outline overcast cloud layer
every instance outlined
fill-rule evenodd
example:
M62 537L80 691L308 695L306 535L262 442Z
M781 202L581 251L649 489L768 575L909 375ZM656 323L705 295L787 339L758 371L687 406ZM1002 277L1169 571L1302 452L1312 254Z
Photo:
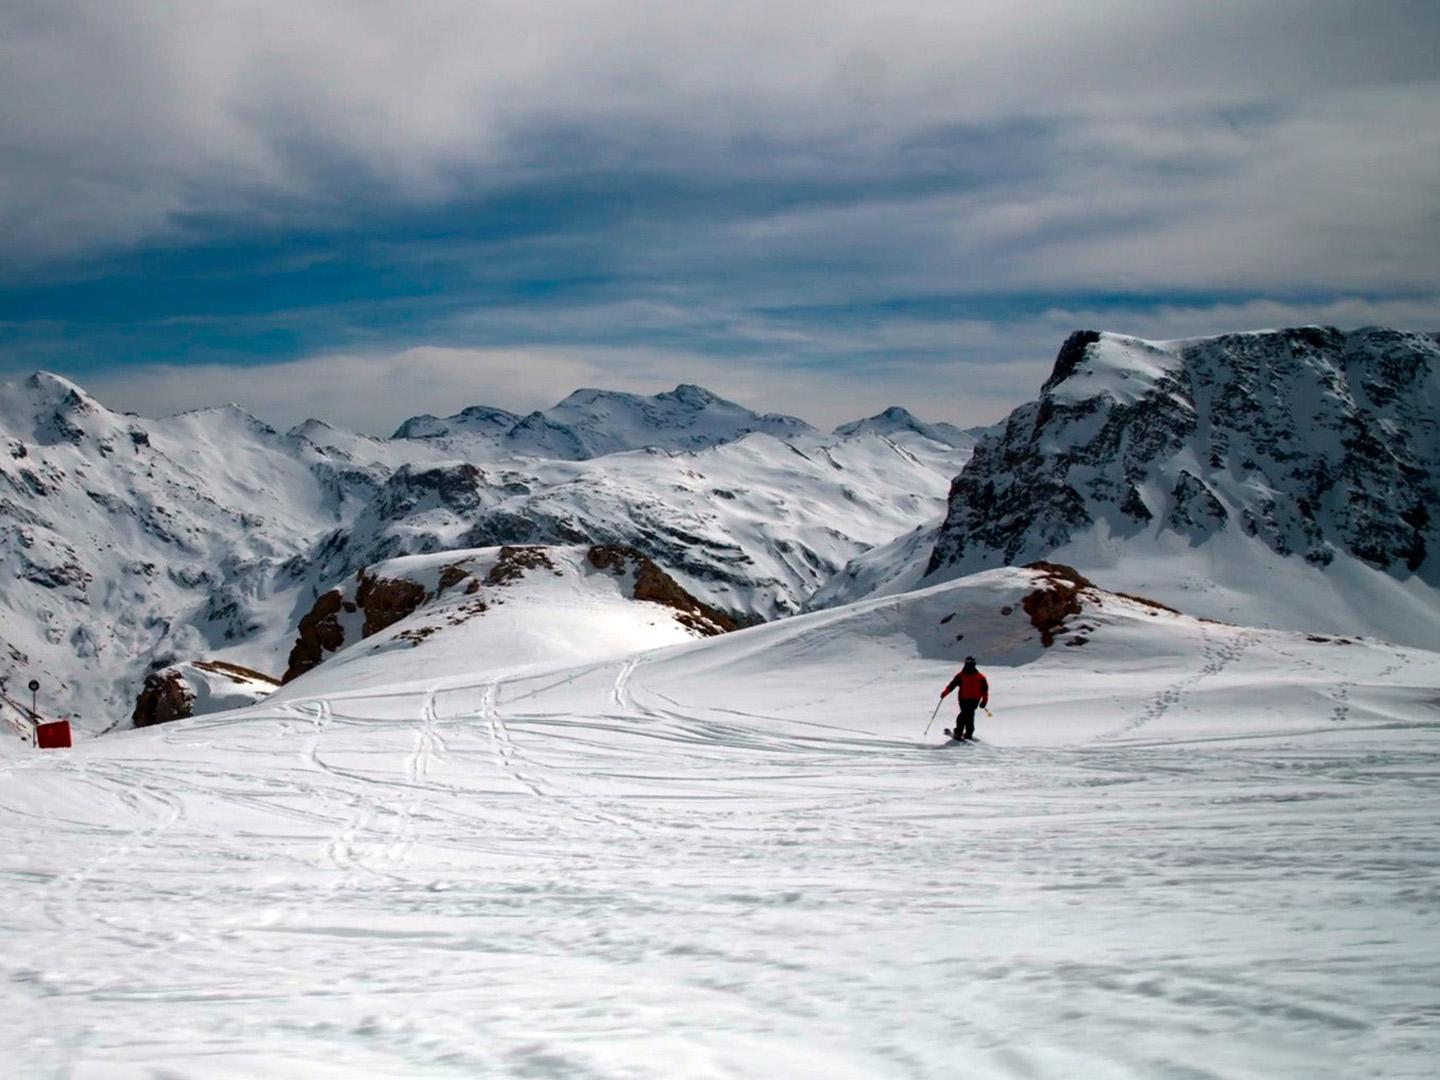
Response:
M485 401L518 409L552 402L579 383L650 391L693 380L750 403L832 423L899 401L929 418L981 423L1031 395L1065 333L1082 325L1167 337L1313 321L1440 329L1440 83L1434 58L1440 7L1432 2L1135 3L777 2L693 6L668 3L306 3L0 0L0 369L47 367L72 375L120 405L151 412L233 399L278 423L315 413L368 430L388 430L407 415Z

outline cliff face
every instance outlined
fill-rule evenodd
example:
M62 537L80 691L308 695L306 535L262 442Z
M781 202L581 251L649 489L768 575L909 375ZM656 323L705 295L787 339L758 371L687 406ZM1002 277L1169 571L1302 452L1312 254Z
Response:
M327 656L353 641L371 636L411 615L433 595L422 584L403 578L380 576L361 570L353 581L322 594L308 613L301 618L281 683L287 683L321 663Z
M1039 558L1100 523L1119 538L1158 529L1181 533L1198 543L1219 532L1239 530L1282 556L1295 556L1324 567L1343 552L1394 575L1418 574L1435 584L1437 527L1430 511L1440 493L1440 346L1433 337L1375 329L1346 334L1327 328L1305 328L1158 344L1106 334L1076 333L1065 344L1038 400L1012 413L1002 435L984 439L952 486L948 512L926 573L956 565L977 568Z
M1398 639L1421 643L1426 611L1433 620L1440 577L1440 522L1433 508L1440 504L1440 344L1434 336L1371 328L1347 334L1331 328L1304 328L1160 343L1087 331L1068 338L1038 399L1012 412L1002 432L983 439L951 488L947 514L924 572L928 581L1051 557L1097 573L1149 563L1148 577L1128 583L1195 611L1208 605L1176 594L1177 589L1231 593L1228 610L1241 618L1239 591L1251 595L1250 618L1348 632L1339 614ZM1333 601L1317 593L1300 611L1290 587L1301 590L1333 589ZM1398 602L1407 610L1389 622L1383 609Z

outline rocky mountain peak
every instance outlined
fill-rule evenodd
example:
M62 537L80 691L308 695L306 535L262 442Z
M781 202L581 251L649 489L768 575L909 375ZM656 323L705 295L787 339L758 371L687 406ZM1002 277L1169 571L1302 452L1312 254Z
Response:
M663 400L672 400L691 407L700 408L723 400L709 390L695 384L678 384L674 390L656 395Z
M1295 558L1322 570L1337 559L1352 559L1401 581L1414 576L1431 587L1440 584L1440 562L1434 558L1440 526L1429 508L1440 504L1440 343L1432 336L1371 327L1350 334L1330 327L1300 327L1167 342L1083 330L1065 340L1039 399L1013 412L1001 433L981 440L971 461L952 484L948 513L926 571L950 576L997 565L1029 562L1073 545L1105 560L1120 558L1117 552L1178 542L1193 551L1223 535L1253 541L1275 558Z

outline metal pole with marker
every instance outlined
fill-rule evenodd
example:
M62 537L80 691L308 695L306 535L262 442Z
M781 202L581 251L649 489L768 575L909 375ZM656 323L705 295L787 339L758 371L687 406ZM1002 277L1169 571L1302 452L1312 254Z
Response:
M28 682L28 687L32 693L32 718L38 721L38 717L37 696L40 685L38 680L33 678Z

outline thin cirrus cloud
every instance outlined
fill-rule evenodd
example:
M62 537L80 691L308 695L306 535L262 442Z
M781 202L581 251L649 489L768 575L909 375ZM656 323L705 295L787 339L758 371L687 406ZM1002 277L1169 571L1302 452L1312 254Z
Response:
M841 419L960 379L974 390L952 418L978 423L1024 396L1014 375L1042 367L1074 320L1163 337L1314 319L1435 327L1440 90L1429 45L1440 37L1440 9L1426 2L1034 3L1019 17L1007 3L912 0L891 5L785 0L694 7L648 1L311 3L12 0L0 13L0 142L6 149L0 196L0 369L51 366L134 401L152 373L184 367L194 405L246 365L257 386L349 364L357 375L336 420L376 431L435 404L436 392L513 406L560 397L566 379L652 390L698 373L732 394L802 384L816 420ZM430 388L376 374L386 365L427 372Z

